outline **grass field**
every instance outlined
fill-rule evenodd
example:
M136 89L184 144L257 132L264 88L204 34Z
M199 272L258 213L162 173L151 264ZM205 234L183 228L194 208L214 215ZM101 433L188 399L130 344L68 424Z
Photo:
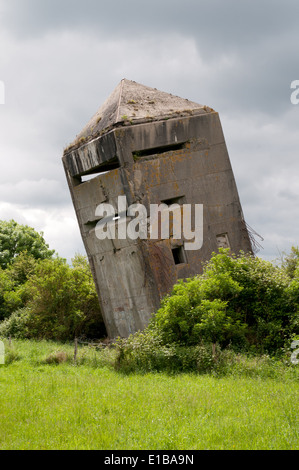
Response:
M224 376L217 377L209 375L183 374L171 375L155 373L124 375L114 370L109 364L113 357L113 349L100 352L83 347L79 349L77 365L72 361L73 346L61 345L47 342L13 341L11 348L6 344L6 364L0 367L0 450L45 449L161 450L234 449L299 449L299 366L293 367L264 365L259 369L258 362L244 363ZM55 365L55 358L63 362Z

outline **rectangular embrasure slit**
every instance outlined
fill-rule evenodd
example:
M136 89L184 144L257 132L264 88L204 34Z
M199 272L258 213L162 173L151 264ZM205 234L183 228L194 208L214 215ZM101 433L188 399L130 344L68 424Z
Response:
M163 146L145 149L133 152L133 156L134 160L138 160L140 158L156 155L161 154L168 152L180 150L184 149L185 147L186 142L181 143L173 144Z
M174 205L172 204L177 204L181 205L184 204L185 198L184 196L178 196L180 197L175 197L168 199L165 200L161 200L161 203L163 203L169 206Z
M96 226L100 219L92 221L90 221L84 224L84 225L88 230L92 230L92 229L96 228Z
M216 236L217 242L218 249L219 248L230 248L230 245L228 237L228 233L223 233Z
M183 246L179 246L172 249L172 253L175 266L176 265L185 264L186 262L186 255Z
M118 159L116 158L114 159L109 161L81 175L80 174L81 182L82 183L88 181L96 177L104 174L110 171L120 168L120 164Z

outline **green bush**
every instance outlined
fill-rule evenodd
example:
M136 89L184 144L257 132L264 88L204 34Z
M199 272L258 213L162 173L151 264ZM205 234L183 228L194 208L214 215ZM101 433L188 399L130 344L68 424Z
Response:
M117 342L117 355L115 364L116 369L127 373L139 371L139 372L162 371L173 373L186 371L204 373L212 372L219 373L223 366L223 354L218 345L213 346L212 344L202 341L196 345L188 346L175 343L164 344L163 339L159 332L154 325L141 332L138 332L125 339L119 339Z
M13 265L8 267L5 271L0 269L0 316L2 311L2 321L0 325L0 334L7 337L66 340L72 339L76 336L85 335L91 337L102 337L106 333L90 268L85 257L78 254L74 259L71 267L63 258L47 259L36 261L26 254L22 254L18 257Z
M240 365L234 360L236 352L241 351L248 353L280 355L287 341L299 334L299 267L291 271L292 277L284 267L278 267L258 258L242 253L238 256L229 254L229 250L220 250L218 254L214 253L210 261L205 264L203 274L186 280L180 280L173 288L173 292L162 300L160 309L155 313L146 329L119 342L117 367L123 370L166 370L170 371L191 370L203 373L208 372L220 373L235 364L236 371Z
M85 257L77 255L73 261L73 266L69 266L64 259L58 258L50 260L45 259L38 262L34 273L25 284L24 295L26 295L26 305L30 312L28 324L30 338L64 340L68 340L83 334L93 336L103 335L104 331L103 323L97 295L89 266Z
M15 288L15 284L6 271L4 271L0 266L0 321L8 317L15 309L19 307L21 303L21 299L16 293L14 289Z
M26 307L19 309L14 312L6 319L0 323L0 337L9 338L10 336L15 338L22 339L30 337L29 323L30 313L30 309Z
M37 264L36 259L25 251L14 258L12 264L8 265L5 270L0 267L0 321L7 318L15 311L25 306L26 300L25 289L25 285L28 279L35 271Z
M295 276L295 272L299 265L299 248L297 247L292 247L291 252L288 254L283 256L282 263L281 263L284 270L290 278L294 278Z
M220 250L220 254L213 254L211 260L206 264L202 275L184 281L180 281L175 285L171 294L163 299L161 307L152 320L160 331L164 341L169 342L177 341L186 345L196 344L201 340L217 343L224 347L230 344L236 347L247 348L251 345L255 345L258 349L272 352L282 347L287 337L294 333L295 326L298 322L299 286L299 276L295 276L292 282L283 269L276 267L269 262L260 259L243 253L239 256L229 255L228 250Z
M106 334L93 279L86 257L78 255L73 259L70 267L65 260L59 257L53 258L54 251L50 250L44 239L42 234L37 233L33 228L20 225L13 221L0 221L0 332L6 336L12 336L20 338L39 338L63 340L72 339L77 335L100 337Z
M128 372L138 370L142 371L163 370L168 369L172 362L174 352L174 348L171 346L163 345L162 339L158 331L154 328L152 329L147 329L143 332L138 332L133 335L130 335L128 338L118 339L117 344L118 353L116 361L116 368Z

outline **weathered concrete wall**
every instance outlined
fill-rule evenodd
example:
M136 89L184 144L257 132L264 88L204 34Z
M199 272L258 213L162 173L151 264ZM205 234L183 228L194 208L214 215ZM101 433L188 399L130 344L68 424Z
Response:
M251 252L251 245L244 222L238 194L218 114L204 111L195 115L114 128L106 134L65 153L63 160L82 236L91 265L109 337L126 336L145 327L151 315L159 306L160 299L169 292L178 278L190 277L202 271L202 262L208 260L221 243L229 243L232 252ZM105 201L116 208L119 195L126 195L128 204L141 203L149 210L151 204L159 204L164 201L179 200L180 204L204 204L204 236L203 247L196 251L185 251L183 262L175 262L172 249L179 246L184 247L185 239L147 240L98 240L95 235L95 227L98 219L95 215L96 207ZM102 164L105 172L86 182L80 182L82 175L99 171Z
M177 279L189 277L202 272L202 265L219 246L226 246L236 253L240 251L251 252L251 244L243 217L238 194L218 114L211 108L123 79L106 101L64 153L63 162L84 244L88 255L98 294L107 331L110 337L126 336L145 327L151 315L159 306L161 298L170 291ZM100 241L96 236L96 227L100 218L95 211L101 203L112 204L117 215L118 196L125 196L129 206L135 203L143 204L150 216L150 205L163 203L169 205L176 202L181 208L185 204L203 204L203 244L200 250L186 251L186 240L183 233L179 239L159 233L156 239L132 240L107 239ZM131 221L127 213L124 224ZM193 212L192 219L193 229L195 224Z

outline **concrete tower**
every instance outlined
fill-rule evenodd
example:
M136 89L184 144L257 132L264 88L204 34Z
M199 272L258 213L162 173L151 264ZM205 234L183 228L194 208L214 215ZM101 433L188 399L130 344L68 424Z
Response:
M73 142L64 152L63 162L80 229L93 274L108 335L112 338L119 336L125 337L145 327L151 315L159 306L161 298L170 291L178 278L186 278L202 272L202 265L220 246L230 248L235 254L240 251L253 252L245 223L218 113L208 107L123 79L99 110ZM128 224L133 218L127 214L119 214L119 196L126 197L127 205L142 204L150 215L151 205L167 205L178 204L181 210L187 205L203 205L203 223L202 227L203 243L200 249L186 251L186 239L183 232L180 238L173 238L172 226L168 237L164 237L160 230L157 239L124 238L99 240L96 234L97 227L101 217L97 209L100 204L109 204L114 208L115 220L124 215L121 220ZM192 227L197 230L195 216L192 211Z

